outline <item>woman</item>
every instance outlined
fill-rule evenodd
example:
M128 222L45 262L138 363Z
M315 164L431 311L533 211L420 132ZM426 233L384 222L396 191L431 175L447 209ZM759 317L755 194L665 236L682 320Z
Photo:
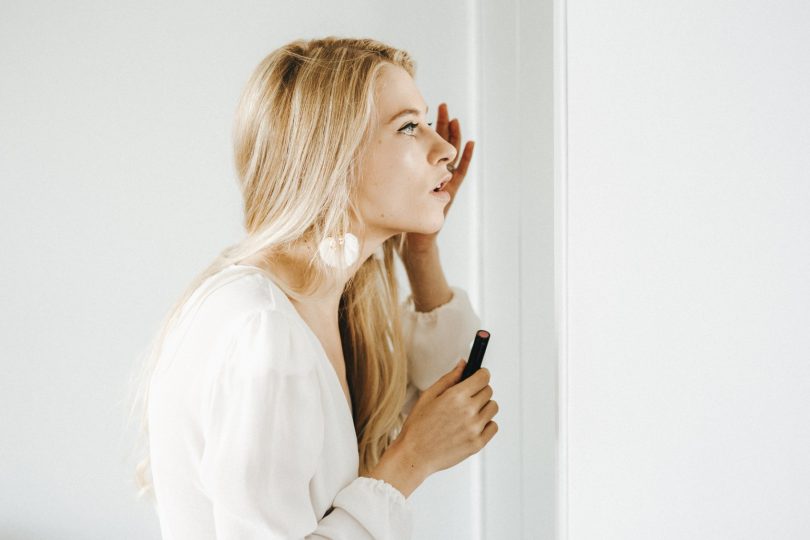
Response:
M198 276L168 314L142 366L140 401L149 452L137 471L142 493L151 487L147 475L150 471L164 539L334 538L410 538L412 514L409 496L428 475L455 465L485 446L498 430L492 418L498 412L485 367L459 383L468 347L480 323L463 289L448 286L439 261L436 236L467 171L474 145L468 141L456 168L461 138L458 120L449 121L445 104L439 107L436 131L423 122L427 109L413 79L414 65L407 53L370 39L329 39L291 42L268 55L257 67L242 93L234 125L235 161L244 202L246 239L227 249ZM413 294L399 304L394 262L395 251L407 270Z

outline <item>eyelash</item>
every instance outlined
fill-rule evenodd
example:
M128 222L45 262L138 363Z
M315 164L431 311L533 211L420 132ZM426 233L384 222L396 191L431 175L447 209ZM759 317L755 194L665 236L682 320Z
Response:
M407 124L400 129L400 131L402 131L408 128L415 129L415 128L420 124L411 122ZM427 123L428 126L432 126L432 121L431 123Z

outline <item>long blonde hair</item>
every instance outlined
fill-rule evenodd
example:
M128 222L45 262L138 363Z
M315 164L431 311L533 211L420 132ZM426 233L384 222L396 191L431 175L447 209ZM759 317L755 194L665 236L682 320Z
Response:
M359 162L377 119L374 90L384 64L400 66L414 77L415 65L408 53L371 39L328 38L292 41L267 55L254 70L240 97L233 127L234 158L239 186L243 197L246 238L224 250L205 270L198 274L169 311L139 362L140 370L133 378L130 418L140 416L139 444L146 449L134 473L140 496L153 489L148 446L148 412L149 384L167 334L177 322L182 308L205 279L257 253L282 256L298 246L316 246L326 236L342 236L348 232L350 211L362 225L363 220L353 201L359 179ZM369 256L346 284L340 301L339 322L360 459L359 476L373 468L401 428L407 381L407 365L398 313L398 287L395 272L394 250L403 243L402 233L383 242L382 257ZM271 276L289 297L300 300L336 278L332 269L324 264L314 249L299 289Z

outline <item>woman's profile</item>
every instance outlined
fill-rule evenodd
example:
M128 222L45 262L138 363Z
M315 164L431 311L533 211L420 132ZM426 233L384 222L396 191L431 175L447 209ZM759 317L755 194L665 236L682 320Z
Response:
M257 66L242 91L233 128L235 169L243 200L245 239L226 249L195 278L168 313L143 359L134 409L139 415L146 451L136 473L141 493L153 492L164 539L375 538L410 539L412 523L411 493L431 474L452 467L483 448L495 434L497 408L486 367L459 383L465 357L480 321L463 289L449 286L441 269L436 238L467 172L474 148L469 141L461 152L460 124L440 104L435 130L426 121L427 108L414 82L415 65L409 54L375 40L331 38L293 41L268 54ZM394 257L401 259L411 285L411 296L399 302Z

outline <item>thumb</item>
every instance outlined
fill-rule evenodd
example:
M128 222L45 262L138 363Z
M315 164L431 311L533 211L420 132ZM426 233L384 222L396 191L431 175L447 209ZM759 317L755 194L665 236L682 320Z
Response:
M430 387L426 391L426 393L432 393L435 397L439 395L447 389L455 385L459 380L467 361L462 358L458 362L453 369L442 376Z

